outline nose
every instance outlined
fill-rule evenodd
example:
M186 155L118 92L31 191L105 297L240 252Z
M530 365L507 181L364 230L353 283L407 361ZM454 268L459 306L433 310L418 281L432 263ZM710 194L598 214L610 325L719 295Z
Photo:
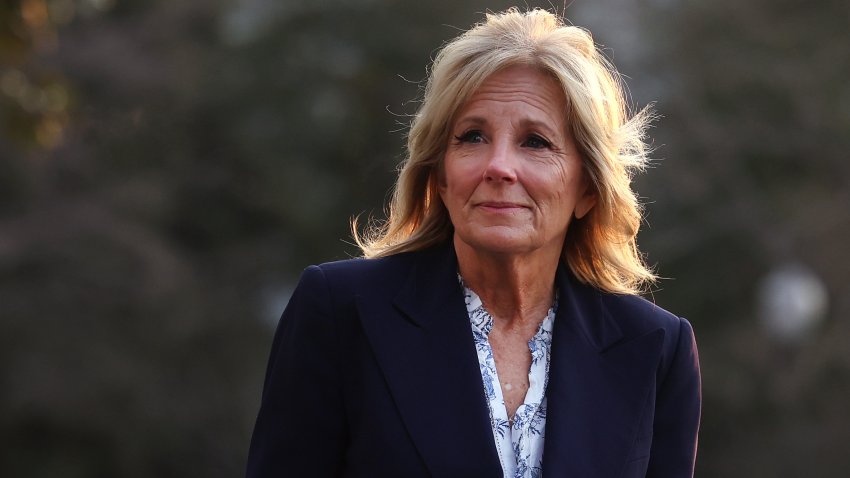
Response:
M509 145L505 142L501 142L502 144L497 143L492 145L484 172L484 180L490 182L506 182L511 183L517 181L517 174L515 164L515 158Z

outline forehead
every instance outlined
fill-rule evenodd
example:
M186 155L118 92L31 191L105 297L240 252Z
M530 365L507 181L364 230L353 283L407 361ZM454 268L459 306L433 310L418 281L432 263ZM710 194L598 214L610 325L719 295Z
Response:
M481 85L458 110L457 118L462 119L465 115L482 112L482 110L513 111L531 116L536 120L559 123L564 123L566 108L566 100L562 89L559 84L551 75L532 66L520 65L502 69L486 78Z

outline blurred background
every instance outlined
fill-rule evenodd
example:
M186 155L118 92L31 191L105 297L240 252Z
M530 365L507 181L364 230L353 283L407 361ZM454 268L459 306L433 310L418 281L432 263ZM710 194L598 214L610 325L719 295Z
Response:
M303 267L356 255L347 226L352 215L381 216L430 58L442 43L483 18L482 12L511 6L501 1L284 0L5 0L0 8L0 475L7 477L241 477L274 326ZM565 11L570 22L587 28L626 77L635 106L653 103L661 118L651 131L657 161L635 184L648 209L639 244L664 278L649 298L693 322L701 351L704 409L697 473L701 477L850 477L850 15L847 0L571 0ZM563 10L565 6L527 0L522 4Z

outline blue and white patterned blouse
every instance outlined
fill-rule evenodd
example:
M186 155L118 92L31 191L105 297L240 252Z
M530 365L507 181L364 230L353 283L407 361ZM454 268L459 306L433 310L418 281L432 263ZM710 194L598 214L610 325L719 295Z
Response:
M504 476L508 478L537 478L542 476L542 463L546 416L546 404L545 391L548 383L553 324L557 305L557 297L534 337L528 343L532 358L529 374L529 386L523 404L518 407L512 424L508 416L492 350L488 337L493 327L493 318L485 309L478 295L464 284L460 279L471 324L491 420L492 429Z

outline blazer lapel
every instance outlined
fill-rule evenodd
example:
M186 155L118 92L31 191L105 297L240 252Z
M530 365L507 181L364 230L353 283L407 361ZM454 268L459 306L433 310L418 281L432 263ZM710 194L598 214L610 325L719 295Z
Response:
M420 253L408 276L395 278L404 282L393 302L385 297L360 297L357 302L360 318L403 421L422 458L433 476L501 476L501 468L495 446L476 353L462 293L457 281L457 266L453 248L447 247Z
M643 409L651 391L664 333L659 329L640 337L624 338L618 324L609 316L599 292L592 288L579 284L565 268L561 267L558 272L559 306L555 321L547 396L547 417L543 464L544 477L615 477L621 472L636 441Z

